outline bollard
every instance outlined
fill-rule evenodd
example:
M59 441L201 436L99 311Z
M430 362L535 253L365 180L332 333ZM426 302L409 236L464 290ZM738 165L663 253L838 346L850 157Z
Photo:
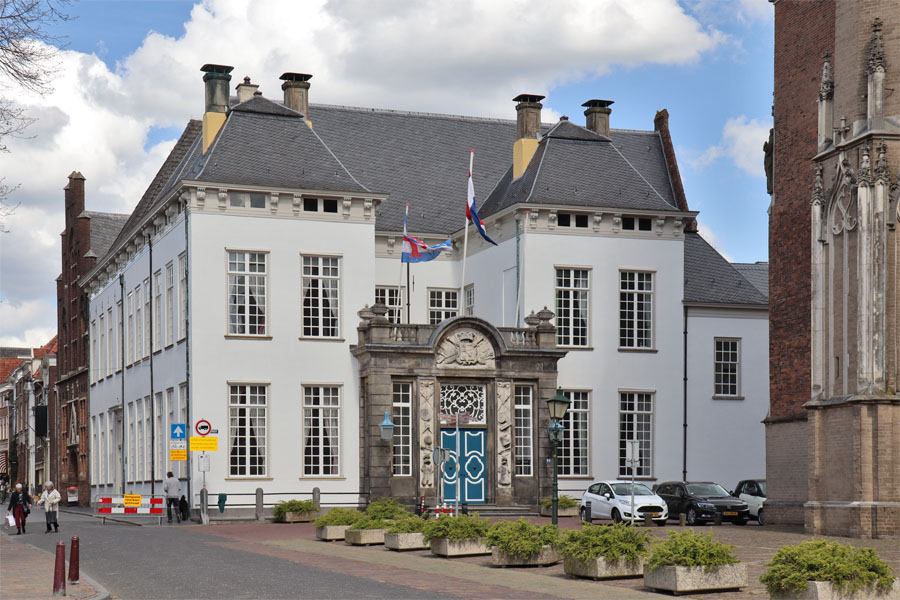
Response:
M645 513L644 518L644 526L647 527L651 527L653 523L651 515L649 513Z
M462 503L461 508L461 512L464 516L469 514L469 507L467 501L466 503Z
M80 579L80 574L79 539L76 535L71 538L70 555L68 577L68 584L78 584Z
M205 525L209 525L208 512L208 491L205 487L200 490L201 510L201 524Z
M66 596L65 573L65 543L61 541L57 543L54 573L53 592L53 596Z
M321 492L318 487L314 487L312 491L312 498L317 510L321 510Z
M686 526L686 514L684 513L680 513L679 516L679 525L683 527Z
M714 522L716 526L720 526L722 523L722 518L723 520L722 513L720 512L716 512L715 518Z
M582 516L587 518L582 520L588 523L592 523L592 505L591 501L586 501Z
M263 502L264 494L262 488L256 488L255 495L256 493L256 517L257 521L264 521L263 506Z

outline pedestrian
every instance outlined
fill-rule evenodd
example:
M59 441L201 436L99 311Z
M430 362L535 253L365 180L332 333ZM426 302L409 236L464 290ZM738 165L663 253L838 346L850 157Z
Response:
M172 521L172 509L175 508L176 512L180 510L178 505L180 492L180 483L178 479L174 477L173 472L169 471L163 487L164 492L166 495L167 515L167 519L170 524Z
M32 505L31 497L25 492L21 483L17 483L15 487L15 491L12 493L8 507L8 512L13 515L17 529L17 536L25 533L26 518L30 513L30 508Z
M58 506L61 499L60 493L55 489L52 481L45 482L45 488L37 504L42 504L45 512L46 524L46 529L45 533L51 533L51 524L55 529L56 534L59 530L58 519Z

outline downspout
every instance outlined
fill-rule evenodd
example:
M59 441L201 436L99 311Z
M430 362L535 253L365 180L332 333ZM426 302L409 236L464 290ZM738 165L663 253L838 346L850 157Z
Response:
M688 307L684 305L683 310L683 474L682 481L687 481L687 445L688 423L688 368L687 364L688 354Z
M520 215L516 214L515 220L516 250L516 314L515 327L521 327L521 273L520 250Z
M126 446L125 437L125 383L126 367L124 355L126 351L125 336L125 289L124 274L120 273L119 278L120 294L123 305L123 317L121 321L120 327L123 343L122 353L123 355L122 360L123 366L121 380L120 410L121 420L121 437L119 438L122 443L123 452L122 460L120 461L121 469L121 492L124 496L125 491L126 471L124 456ZM112 439L107 442L112 444Z
M184 279L186 289L180 292L185 294L185 301L186 305L184 318L185 335L186 381L187 398L182 400L186 402L186 429L190 432L192 422L191 411L191 403L194 395L191 388L190 333L190 296L190 271L189 220L191 200L189 196L185 203L184 211L185 217L184 227L185 235L185 275ZM187 487L187 496L190 506L193 507L192 482L192 464L191 453L188 452Z
M153 244L152 235L148 236L149 256L149 272L150 312L149 316L150 328L150 339L149 343L150 355L150 388L151 438L152 442L151 447L151 495L155 495L155 487L156 473L155 469L156 449L156 434L155 427L156 421L154 377L154 304L155 297L154 290L153 267Z

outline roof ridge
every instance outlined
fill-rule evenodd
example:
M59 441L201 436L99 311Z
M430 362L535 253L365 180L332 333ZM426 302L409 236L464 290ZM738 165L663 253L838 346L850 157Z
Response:
M405 116L428 117L441 118L449 120L463 120L481 122L487 122L509 124L515 124L517 119L510 119L495 117L486 117L463 115L456 115L448 113L439 113L419 111L408 111L393 109L374 108L332 104L310 104L310 113L313 108L329 110L349 110L364 113L372 113ZM555 123L547 122L542 122L541 126L552 127Z
M130 215L130 213L118 213L102 211L94 211L86 210L81 214L94 215L106 216L119 217L123 217L127 219Z
M613 148L625 161L629 166L650 188L665 204L669 205L669 203L643 175L640 171L637 170L618 148L616 148L615 144L610 144Z

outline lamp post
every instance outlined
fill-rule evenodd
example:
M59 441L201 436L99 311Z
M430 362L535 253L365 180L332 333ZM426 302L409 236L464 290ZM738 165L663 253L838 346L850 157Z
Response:
M562 421L565 417L570 401L565 395L561 389L557 389L556 394L547 400L547 404L550 415L551 422L547 429L548 437L553 445L552 460L553 475L552 494L552 524L558 525L558 461L559 445L563 438L564 428Z

